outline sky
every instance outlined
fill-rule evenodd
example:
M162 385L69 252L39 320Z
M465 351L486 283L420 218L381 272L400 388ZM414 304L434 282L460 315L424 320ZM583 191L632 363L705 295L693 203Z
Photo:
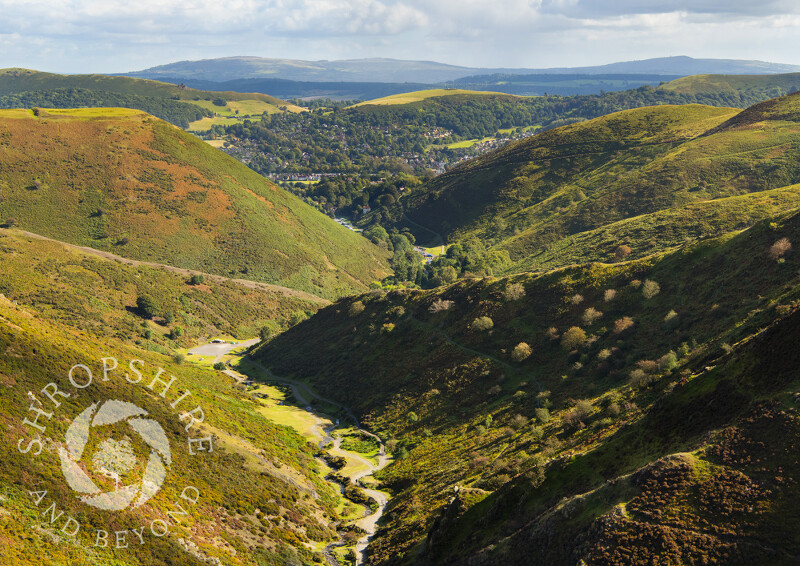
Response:
M113 0L0 0L0 68L19 67L66 73L135 71L170 62L242 55L313 60L381 57L435 61L473 67L519 67L536 68L582 66L677 55L705 58L753 59L781 63L800 64L800 1L794 0L400 0Z

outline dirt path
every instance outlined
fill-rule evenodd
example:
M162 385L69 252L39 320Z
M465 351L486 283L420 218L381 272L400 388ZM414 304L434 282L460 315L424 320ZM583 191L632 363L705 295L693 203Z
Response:
M35 239L52 242L83 253L134 266L141 266L165 270L173 273L190 276L195 275L201 275L205 278L217 282L233 282L246 288L272 292L313 302L328 305L330 301L309 293L281 286L242 279L235 279L188 269L175 267L165 264L129 259L112 253L99 250L89 247L75 245L22 230L0 228L0 231L12 234L20 234Z

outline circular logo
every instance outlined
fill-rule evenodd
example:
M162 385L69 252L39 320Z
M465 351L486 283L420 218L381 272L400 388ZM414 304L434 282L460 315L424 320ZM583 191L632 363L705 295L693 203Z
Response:
M117 511L130 507L135 508L143 504L158 492L166 476L167 466L171 466L171 455L168 441L160 424L148 416L146 411L131 403L111 399L101 405L94 403L74 419L67 431L65 439L66 448L62 446L59 451L62 470L70 487L81 495L77 497L85 503L99 509ZM141 467L142 458L137 456L135 440L126 435L119 438L123 433L132 431L141 442L136 443L150 449L143 470L139 477L126 485ZM103 477L113 482L114 487L103 491L86 471L92 469L96 479ZM112 428L118 438L103 434L103 426ZM84 463L84 459L89 460L90 464ZM90 458L86 452L93 452Z

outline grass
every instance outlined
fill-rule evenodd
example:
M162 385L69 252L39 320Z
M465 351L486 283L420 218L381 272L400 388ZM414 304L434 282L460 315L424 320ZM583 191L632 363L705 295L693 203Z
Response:
M389 106L409 104L423 101L432 98L461 95L476 96L501 96L515 98L511 95L507 95L503 93L464 90L456 89L432 89L389 96L360 103L352 107L369 106Z
M21 228L66 242L91 247L135 259L173 265L226 276L274 283L334 298L362 288L388 273L384 252L233 159L191 135L140 112L95 110L62 111L53 116L20 120L18 111L0 111L0 161L0 193L6 198L0 205L0 217L16 217ZM37 191L28 189L38 178L43 184ZM25 156L38 153L42 158L30 162ZM65 144L51 143L57 132Z

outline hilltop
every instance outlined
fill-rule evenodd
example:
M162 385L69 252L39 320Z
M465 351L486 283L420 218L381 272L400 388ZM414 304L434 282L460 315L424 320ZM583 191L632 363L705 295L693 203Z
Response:
M800 463L791 448L799 432L793 398L798 386L795 374L799 292L796 255L778 242L800 242L800 217L796 213L773 216L748 229L617 264L588 263L537 274L470 279L429 291L396 290L343 299L260 347L256 354L273 371L307 380L324 393L352 404L358 416L391 442L398 460L380 476L393 494L384 523L371 547L368 564L528 564L532 556L542 563L567 565L582 559L588 564L650 560L655 554L674 563L714 562L791 563L797 552L796 517L783 511L794 507ZM303 344L323 344L312 362L305 354Z
M513 100L515 97L496 92L474 91L459 89L430 89L394 95L362 102L351 107L354 108L368 106L396 106L410 104L425 101L431 99L437 99L445 97L462 97L476 96L474 97L489 96L506 100Z
M214 149L195 137L146 114L126 109L92 109L84 110L0 111L0 217L7 223L58 240L108 251L130 258L161 263L221 275L283 285L330 298L361 289L386 272L385 253L360 236L344 228L227 155Z

